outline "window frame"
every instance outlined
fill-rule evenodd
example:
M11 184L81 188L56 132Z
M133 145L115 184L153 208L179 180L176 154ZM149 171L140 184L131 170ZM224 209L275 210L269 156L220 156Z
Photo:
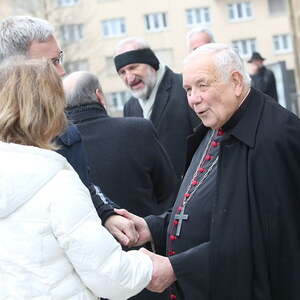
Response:
M126 19L123 17L119 17L117 18L113 18L109 19L101 20L101 29L103 38L108 38L121 37L126 35L127 34L127 30Z
M241 1L243 2L238 2L228 3L227 6L228 16L228 20L233 23L235 22L248 21L253 19L254 15L253 6L251 1Z
M232 42L231 43L233 48L237 49L238 52L241 57L245 59L245 58L249 58L252 54L253 52L257 51L257 42L256 38L243 38L245 39L232 40ZM244 49L247 49L246 53L245 53ZM242 50L242 51L239 50L243 49Z
M206 25L210 25L212 22L211 14L211 10L210 7L206 6L202 7L187 8L185 11L186 21L188 27L198 26L201 25L205 26ZM197 18L199 20L200 18L200 22L197 22ZM204 22L201 22L201 19L204 19ZM193 20L191 21L193 22L189 22L189 19ZM208 15L208 21L206 20L207 18Z
M144 20L145 28L147 32L157 32L166 31L164 30L168 29L168 16L167 12L157 12L153 13L149 13L144 15Z
M80 0L57 0L57 5L60 7L68 7L72 6L77 5L80 3Z
M272 36L272 38L273 50L275 54L284 54L289 53L293 51L293 45L292 36L288 33L284 33L280 34L277 34ZM279 48L277 50L275 44L278 43ZM285 42L287 44L287 47L282 47ZM285 41L284 40L285 38Z
M84 39L84 24L61 24L60 27L60 35L63 42L63 43L68 44L78 42Z

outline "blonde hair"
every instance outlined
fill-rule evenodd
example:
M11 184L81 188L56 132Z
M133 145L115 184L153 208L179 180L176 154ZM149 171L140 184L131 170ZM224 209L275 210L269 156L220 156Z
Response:
M34 146L46 149L54 150L58 148L53 141L56 136L63 131L67 123L64 112L65 104L65 98L61 80L56 72L55 68L50 60L26 60L18 58L13 58L4 63L0 68L0 140L4 142Z

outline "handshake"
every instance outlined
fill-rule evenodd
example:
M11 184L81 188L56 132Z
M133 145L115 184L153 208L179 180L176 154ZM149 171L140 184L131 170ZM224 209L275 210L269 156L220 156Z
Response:
M145 243L153 241L152 236L146 221L142 218L131 213L124 209L115 209L115 211L118 215L111 216L106 222L105 226L119 241L123 245L129 247L145 245ZM140 251L147 255L151 258L153 265L152 279L147 287L147 289L153 292L162 292L172 284L176 279L172 266L170 262L169 258L159 255L149 251L142 247L139 251Z

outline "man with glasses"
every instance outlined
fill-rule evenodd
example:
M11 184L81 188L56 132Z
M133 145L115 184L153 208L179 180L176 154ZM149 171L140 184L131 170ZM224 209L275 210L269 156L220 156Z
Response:
M20 55L35 59L43 58L50 59L53 63L56 69L57 73L61 76L65 75L65 71L62 64L63 53L54 35L54 27L46 21L41 19L25 16L12 16L0 22L0 62L12 56ZM129 245L138 238L132 222L115 214L111 206L107 204L107 200L101 192L97 191L95 187L91 182L88 175L88 169L82 144L79 132L74 125L70 125L64 133L57 137L57 141L62 147L57 151L64 156L73 167L80 177L83 183L89 188L94 205L104 225L122 244Z

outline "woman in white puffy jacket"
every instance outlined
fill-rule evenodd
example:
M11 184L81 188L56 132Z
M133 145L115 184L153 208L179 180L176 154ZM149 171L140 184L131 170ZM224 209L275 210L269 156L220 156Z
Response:
M50 62L29 60L3 66L0 71L0 235L0 299L32 299L37 300L84 299L94 299L101 297L112 299L126 299L140 292L150 282L153 266L149 257L138 251L123 252L120 246L101 224L90 198L89 193L65 158L53 151L56 147L52 142L53 138L62 131L66 123L64 115L64 97L61 81Z

